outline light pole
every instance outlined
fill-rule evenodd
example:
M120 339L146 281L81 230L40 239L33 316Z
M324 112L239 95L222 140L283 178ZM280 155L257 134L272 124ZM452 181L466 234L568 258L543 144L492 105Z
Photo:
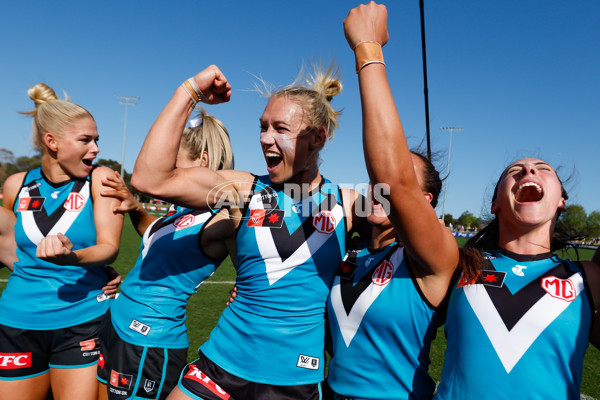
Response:
M126 146L126 138L127 122L128 106L131 105L135 106L140 98L131 96L116 95L117 98L121 99L120 104L125 104L125 114L124 125L123 142L120 175L125 179L123 174L124 172L125 150Z
M450 170L450 165L451 151L453 132L456 131L462 131L465 129L461 127L440 127L441 132L442 131L450 131L450 137L448 154L447 169L447 176L445 184L444 196L443 200L442 219L444 219L445 215L445 209L446 197L448 185L448 181Z

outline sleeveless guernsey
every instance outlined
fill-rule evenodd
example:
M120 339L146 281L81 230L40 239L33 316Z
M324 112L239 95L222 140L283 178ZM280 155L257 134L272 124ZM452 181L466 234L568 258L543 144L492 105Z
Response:
M527 400L538 399L579 399L584 354L588 345L592 313L582 270L577 263L562 260L550 253L534 256L521 255L501 250L486 253L489 263L474 282L459 281L452 292L446 322L447 347L441 382L438 388L437 399L454 399L459 398Z
M326 300L337 268L341 261L345 246L346 223L339 188L325 179L308 197L296 201L284 193L282 186L271 185L268 177L257 177L236 238L238 264L236 284L238 288L237 299L225 309L209 339L200 349L210 360L231 374L250 381L274 385L300 385L321 382L324 378L324 345Z
M434 309L421 293L414 276L407 266L403 248L394 243L382 249L374 251L366 249L350 252L336 275L328 303L328 315L333 347L333 356L329 365L328 384L338 394L355 399L383 400L404 399L423 399L432 397L435 385L428 373L430 343L435 337L437 327Z
M15 203L14 210L16 214L15 237L17 244L17 254L19 261L15 264L8 283L0 299L0 320L2 324L16 328L41 330L56 329L77 325L91 320L105 313L110 304L101 289L106 283L108 278L102 267L63 266L44 261L35 256L37 246L43 237L61 232L73 242L73 251L96 245L96 234L93 214L90 177L83 179L75 179L55 184L47 180L39 167L27 173Z
M200 248L199 239L201 232L214 213L210 211L198 211L179 207L176 213L162 217L154 221L145 231L136 264L127 276L121 288L121 293L111 307L111 317L114 328L121 339L134 345L167 348L187 348L189 344L185 322L188 299L215 270L223 260L213 260L205 255Z

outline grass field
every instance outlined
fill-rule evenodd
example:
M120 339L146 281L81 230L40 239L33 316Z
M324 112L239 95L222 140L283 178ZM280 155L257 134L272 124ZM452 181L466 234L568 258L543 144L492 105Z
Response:
M226 260L217 270L213 276L201 287L196 295L192 296L188 308L188 318L187 322L191 344L187 356L190 361L196 358L196 350L208 337L218 318L226 304L235 279L235 271L230 261ZM133 266L138 255L140 239L127 218L126 220L119 257L113 265L125 278L127 273ZM582 387L582 393L594 399L600 399L600 351L590 345L587 352L584 367ZM430 369L432 377L439 382L444 357L445 341L442 328L439 329L437 338L433 343L431 354L432 363ZM0 291L5 287L9 272L3 268L0 272ZM579 250L579 256L580 260L590 260L594 252L590 250ZM559 253L560 257L575 259L576 257L574 253L564 255ZM464 239L459 238L459 245ZM474 378L478 375L474 373Z

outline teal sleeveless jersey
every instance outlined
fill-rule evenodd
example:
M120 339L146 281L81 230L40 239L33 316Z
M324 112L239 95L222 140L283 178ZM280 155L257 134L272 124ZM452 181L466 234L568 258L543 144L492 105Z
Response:
M324 379L324 345L326 300L337 268L341 261L345 246L346 223L339 188L324 179L319 187L302 199L293 199L285 194L282 187L271 185L267 176L256 179L236 240L238 262L236 283L238 291L236 300L225 309L209 339L200 349L212 361L230 373L249 381L274 385L299 385L319 382Z
M90 178L71 180L56 184L49 181L43 176L41 169L37 168L27 173L13 208L17 216L15 228L18 262L14 264L14 271L10 274L9 281L0 299L0 323L16 328L41 330L62 328L77 325L95 318L105 313L109 307L110 302L101 290L108 279L103 267L63 266L44 261L36 257L36 247L43 237L61 232L73 242L73 251L96 245L96 234L93 215Z
M111 319L117 334L126 342L140 346L148 346L166 348L187 348L189 345L186 324L186 309L189 298L215 270L222 260L214 260L205 255L200 248L199 238L204 226L214 214L209 211L201 211L179 208L176 213L157 219L146 230L143 236L139 254L136 264L126 277L121 289L121 293L111 307Z
M375 251L370 251L366 248L349 252L336 275L328 303L328 315L331 334L333 355L329 365L328 384L336 393L352 399L386 400L431 399L436 384L428 374L430 344L435 337L438 325L434 309L423 295L414 276L407 266L404 250L395 243Z
M473 283L460 279L453 289L448 307L446 325L447 346L441 382L437 391L437 399L501 399L516 400L579 399L583 360L588 344L592 315L585 279L577 263L562 260L550 253L533 256L515 254L504 250L486 253L489 261Z

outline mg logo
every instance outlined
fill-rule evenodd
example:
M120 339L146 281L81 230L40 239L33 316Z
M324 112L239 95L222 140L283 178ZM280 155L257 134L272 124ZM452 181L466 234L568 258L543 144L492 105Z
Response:
M322 211L313 217L313 225L318 232L327 234L331 234L335 229L336 225L336 221L334 216L331 211L325 210L327 211Z
M81 210L85 204L85 200L84 196L79 193L75 192L71 192L68 197L66 201L64 202L63 206L67 211L72 212L77 212Z
M193 225L195 218L193 215L188 214L180 217L175 220L174 223L175 226L180 229L186 228L192 225Z
M385 260L377 267L372 276L372 281L375 285L382 286L386 285L392 279L393 273L393 264L389 260Z
M561 279L553 276L551 277L546 277L542 279L541 285L544 290L553 297L561 299L570 302L576 299L577 293L573 284L571 280L567 279Z

